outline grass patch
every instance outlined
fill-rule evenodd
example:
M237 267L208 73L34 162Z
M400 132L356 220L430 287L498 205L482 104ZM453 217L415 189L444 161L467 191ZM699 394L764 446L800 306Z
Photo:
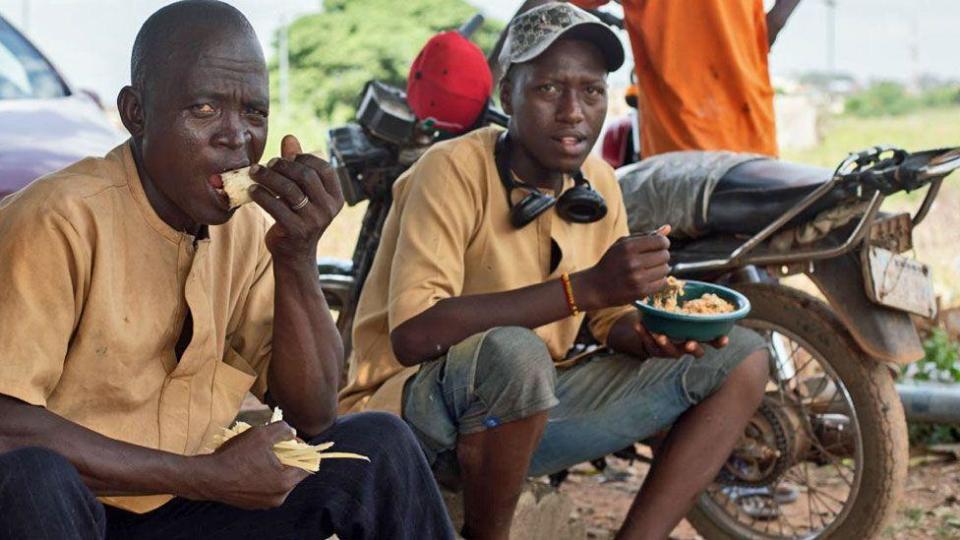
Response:
M886 144L901 147L909 151L960 145L960 106L937 109L928 109L900 116L893 116L866 118L844 115L827 118L824 125L825 136L821 144L811 149L799 150L784 150L781 158L790 161L833 168L850 152L859 150L870 146Z

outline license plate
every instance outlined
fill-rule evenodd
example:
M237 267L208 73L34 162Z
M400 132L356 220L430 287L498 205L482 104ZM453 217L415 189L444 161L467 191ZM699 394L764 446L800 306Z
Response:
M896 254L889 250L870 245L862 254L865 283L867 296L875 303L929 318L935 317L937 309L931 274L928 266L914 259Z

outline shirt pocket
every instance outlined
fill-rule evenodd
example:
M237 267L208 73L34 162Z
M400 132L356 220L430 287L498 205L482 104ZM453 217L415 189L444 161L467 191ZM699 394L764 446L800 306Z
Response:
M223 427L228 427L236 417L239 411L243 400L258 376L245 360L235 351L228 347L225 351L225 356L223 361L216 364L213 380L211 402L210 422L204 436L204 449L213 450L210 446L214 435L220 432Z

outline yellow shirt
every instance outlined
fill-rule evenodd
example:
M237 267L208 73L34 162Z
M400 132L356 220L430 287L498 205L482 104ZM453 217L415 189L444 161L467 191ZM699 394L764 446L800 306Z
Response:
M499 130L489 127L434 146L394 184L394 202L384 225L381 243L359 302L353 334L354 351L351 355L348 386L340 393L340 412L377 409L399 413L403 384L418 368L401 366L392 352L389 335L394 328L445 298L508 291L559 278L563 272L573 273L593 266L613 242L628 234L626 214L619 186L610 167L592 154L583 165L584 175L604 198L610 211L602 220L588 225L568 222L551 209L520 230L509 224L509 208L492 153ZM569 317L535 329L556 361L561 361L573 345L584 315ZM616 319L633 308L617 307L590 313L592 332L602 342ZM551 271L551 239L558 245L563 255L557 267ZM514 200L524 195L515 189ZM574 184L568 177L565 188Z
M89 158L35 182L0 202L0 365L0 393L46 409L109 438L184 455L203 453L215 433L232 421L248 388L263 397L271 349L274 287L271 259L263 241L269 222L253 204L237 211L227 224L209 228L209 238L199 240L170 228L153 210L145 196L130 149L126 142L103 158ZM170 499L168 495L104 498L104 502L139 513L154 509ZM189 306L193 319L193 338L178 364L174 350Z

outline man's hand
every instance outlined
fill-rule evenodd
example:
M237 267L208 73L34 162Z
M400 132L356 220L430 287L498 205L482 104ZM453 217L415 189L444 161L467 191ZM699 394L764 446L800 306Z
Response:
M272 449L276 443L295 438L294 432L285 422L275 422L265 426L254 427L229 440L213 453L195 457L195 489L190 498L216 501L246 509L264 509L277 507L283 504L290 492L311 473L301 469L282 465Z
M669 226L661 228L656 234L623 237L611 246L596 265L589 269L572 276L575 296L581 308L588 311L600 308L629 304L636 300L644 298L661 290L666 286L666 279L670 269L669 265L670 255L668 251L670 243L666 236L670 230Z
M645 354L644 358L679 358L688 354L700 359L704 354L703 344L695 341L688 341L679 343L673 342L665 335L650 333L640 321L636 319L633 323L633 328L642 345ZM715 348L724 348L728 343L729 339L725 336L708 343Z
M271 160L267 167L255 166L251 168L251 177L260 184L251 190L251 197L277 221L266 234L266 244L276 262L296 261L314 263L316 255L317 242L344 204L342 192L334 170L326 161L310 154L304 154L297 139L290 134L283 138L281 145L281 159Z
M614 323L608 336L607 342L614 350L631 354L641 359L656 358L679 358L688 354L698 358L704 355L703 344L695 341L673 342L666 336L649 332L642 323L639 313L635 311L623 316ZM727 337L722 337L706 344L716 348L724 348L729 342Z

